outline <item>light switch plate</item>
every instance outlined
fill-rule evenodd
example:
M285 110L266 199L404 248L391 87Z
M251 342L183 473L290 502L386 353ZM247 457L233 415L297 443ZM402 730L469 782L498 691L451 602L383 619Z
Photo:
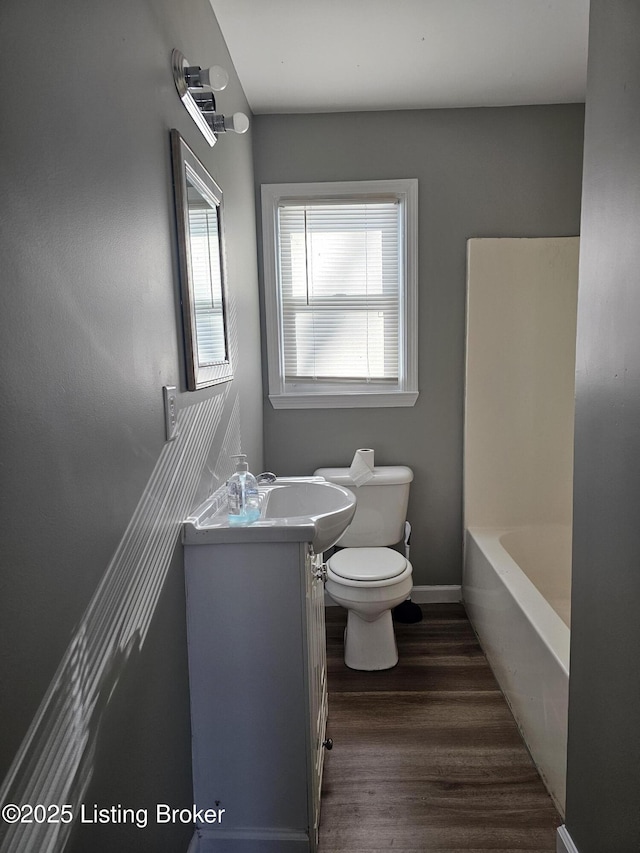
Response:
M166 438L168 442L176 438L178 434L177 427L177 391L176 386L163 386L163 392Z

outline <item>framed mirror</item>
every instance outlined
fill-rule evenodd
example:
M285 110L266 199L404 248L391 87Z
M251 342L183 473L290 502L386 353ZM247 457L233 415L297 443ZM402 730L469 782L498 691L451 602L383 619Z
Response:
M224 253L223 194L221 189L181 137L175 128L171 133L171 144L178 241L182 309L185 343L185 355L188 390L194 390L231 380L233 373L230 357L227 288Z

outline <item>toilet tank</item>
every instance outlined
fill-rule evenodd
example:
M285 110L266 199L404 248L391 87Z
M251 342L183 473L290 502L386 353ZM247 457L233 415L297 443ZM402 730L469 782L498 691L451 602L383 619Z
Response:
M341 547L381 547L395 544L403 540L410 486L413 476L412 470L405 466L381 466L373 468L373 477L361 486L355 486L349 474L349 468L321 468L316 470L314 474L350 489L356 497L356 510L353 520L337 544Z

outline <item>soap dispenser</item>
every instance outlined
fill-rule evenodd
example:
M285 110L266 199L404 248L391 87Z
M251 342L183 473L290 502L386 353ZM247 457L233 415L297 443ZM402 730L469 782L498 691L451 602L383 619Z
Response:
M257 520L260 516L257 480L249 471L245 453L230 457L236 460L236 471L229 479L227 483L228 517L229 526L247 525Z

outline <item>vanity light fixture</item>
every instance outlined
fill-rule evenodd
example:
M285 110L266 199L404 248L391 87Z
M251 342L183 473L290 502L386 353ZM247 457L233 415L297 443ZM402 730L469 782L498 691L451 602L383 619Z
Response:
M249 119L243 112L237 112L232 116L226 116L217 112L214 92L223 91L229 80L228 72L220 66L215 66L205 69L190 64L179 50L174 49L172 53L172 69L176 88L184 105L211 146L217 141L217 134L229 131L244 133L249 129Z

